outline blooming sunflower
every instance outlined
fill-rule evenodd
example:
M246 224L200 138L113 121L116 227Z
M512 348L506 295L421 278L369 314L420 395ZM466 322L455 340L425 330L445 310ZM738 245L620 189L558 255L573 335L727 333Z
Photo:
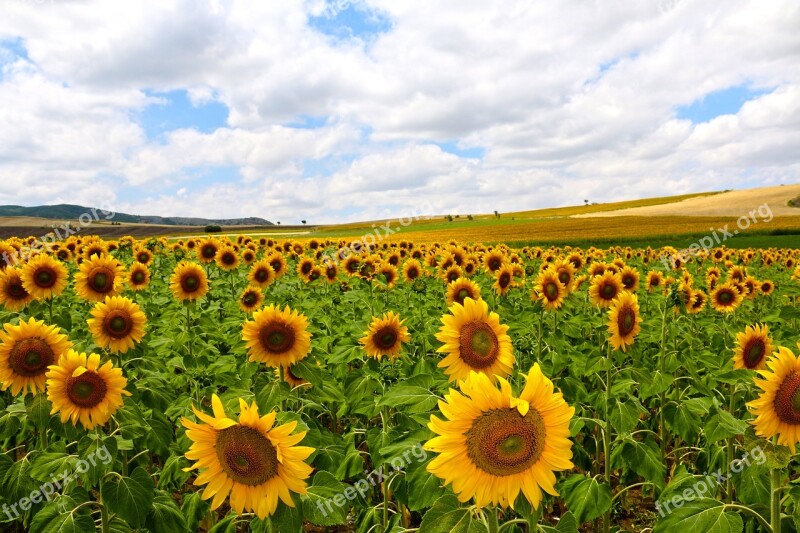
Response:
M90 331L97 345L104 348L108 348L112 353L125 353L143 338L147 320L146 316L139 306L127 297L112 296L107 298L102 302L97 302L91 312L92 318L87 320Z
M495 272L495 281L492 287L497 295L505 295L509 293L512 287L516 285L514 281L513 272L513 267L509 264L505 264Z
M625 290L635 293L639 287L639 272L634 268L626 266L620 271L620 278L622 283Z
M743 296L736 286L729 283L725 283L716 287L710 295L711 306L717 311L727 313L735 311L743 301Z
M504 377L510 373L514 362L513 350L510 338L507 334L508 326L500 324L499 315L493 312L489 313L487 303L483 300L475 300L466 297L463 305L455 303L449 307L450 314L442 316L443 325L435 337L445 344L437 350L448 354L438 365L448 376L450 381L466 378L471 370L485 373L494 376Z
M772 352L772 339L769 334L769 329L767 325L756 325L754 326L747 326L744 332L737 333L737 344L733 358L734 364L734 368L739 369L761 370L766 367L767 360Z
M61 294L67 286L67 270L61 262L47 255L39 254L22 267L21 278L24 289L34 298L38 300L45 300Z
M614 348L625 351L627 346L633 344L634 338L640 331L640 324L642 321L640 314L637 295L624 291L612 302L608 313L609 317L608 329L612 336L609 341Z
M373 317L365 336L359 340L366 354L379 360L386 355L391 361L399 356L402 349L402 344L409 342L410 338L407 327L403 325L403 322L398 315L393 312L389 311L379 318Z
M219 249L215 257L215 262L219 268L225 271L232 271L239 267L240 261L240 257L234 248L227 244Z
M244 322L242 335L248 349L250 361L259 361L271 366L281 366L285 367L300 361L308 355L311 345L311 334L307 331L308 325L307 318L303 315L291 310L288 306L282 311L273 304L255 312L252 320Z
M251 286L244 289L239 299L239 305L242 311L247 312L252 312L260 307L264 300L263 294L259 288Z
M194 485L207 485L202 494L202 499L212 498L211 509L217 509L230 495L230 506L237 513L252 512L262 519L273 514L277 507L279 497L287 506L294 507L291 492L302 494L307 493L305 480L312 471L312 467L304 462L316 449L297 445L305 436L305 431L292 434L297 424L293 421L279 426L275 425L276 412L260 416L255 401L249 406L243 399L239 399L240 413L238 421L228 418L219 398L215 393L212 397L213 418L193 406L194 413L203 423L198 423L182 418L182 425L187 428L186 435L193 442L184 457L196 463L185 470L200 470Z
M412 258L405 262L403 266L403 275L405 280L411 282L422 276L423 268L420 262L416 259Z
M204 240L198 245L196 253L199 260L205 263L209 263L216 258L219 248L219 244L215 238L209 238Z
M505 507L512 506L521 491L532 507L539 508L543 491L557 496L555 472L573 468L569 423L575 412L554 389L553 383L543 375L537 362L529 371L525 386L519 396L515 397L508 382L501 377L499 391L486 375L472 372L459 384L460 392L452 389L439 404L444 420L432 415L428 426L437 436L425 443L424 448L438 454L427 466L428 471L450 484L462 503L474 498L477 507L493 504Z
M20 268L8 267L0 272L0 302L6 310L16 312L21 310L35 298L25 289L22 281Z
M339 271L337 266L333 261L329 261L325 263L324 274L325 280L329 283L336 283L338 277Z
M775 286L773 282L769 280L766 280L761 282L759 286L759 290L762 294L766 295L770 295L774 290Z
M195 300L199 299L205 296L209 289L208 279L205 271L199 264L187 261L181 261L175 268L170 278L170 288L175 298L180 301Z
M756 370L764 379L754 379L755 384L762 390L758 398L747 404L756 418L752 421L757 435L767 438L778 435L777 443L790 447L792 454L795 454L795 446L800 440L800 357L795 356L791 350L780 346L778 350L766 363L768 368Z
M104 425L123 403L123 395L131 396L124 388L128 382L119 368L114 368L110 360L100 367L100 355L93 353L88 355L70 349L60 356L58 363L50 366L46 374L47 395L53 406L50 414L60 413L61 423L71 420L74 426L79 421L85 429L91 429L98 425Z
M465 299L470 298L474 300L478 300L481 298L480 287L474 282L467 278L461 277L448 284L446 291L446 301L448 306L457 303L463 305Z
M113 296L119 293L124 279L124 267L115 259L106 255L94 255L83 261L75 275L75 290L81 298L91 301L102 301L108 296Z
M267 257L266 259L272 268L275 275L276 279L278 279L285 275L288 269L287 263L282 253L276 252Z
M491 251L484 255L483 260L483 264L485 269L489 272L493 273L500 269L503 265L505 263L506 259L503 253L495 250L496 251Z
M247 278L251 285L255 286L261 289L264 289L270 285L275 279L275 273L268 260L263 259L252 264Z
M126 280L129 287L135 291L140 291L146 289L150 282L151 274L149 269L146 264L143 264L135 261L130 267L128 271Z
M691 291L689 300L687 304L687 313L692 314L697 314L701 312L705 307L707 303L707 297L706 293L701 290Z
M614 274L606 270L602 275L595 276L591 281L589 292L590 299L592 303L602 308L608 308L623 289L622 282L618 274Z
M313 260L309 258L305 257L298 262L296 269L299 278L307 282L309 281L309 276L315 265Z
M145 248L137 248L133 253L136 262L140 263L143 265L148 265L152 261L153 257L153 253L149 249Z
M58 327L30 318L28 322L22 321L18 325L4 324L5 331L0 330L0 382L3 392L10 387L12 395L16 396L19 392L36 394L45 390L45 375L49 365L54 364L60 355L72 347L71 343Z
M563 304L567 294L567 290L560 280L558 272L548 268L540 273L535 283L533 297L541 302L545 309L550 310L559 309Z

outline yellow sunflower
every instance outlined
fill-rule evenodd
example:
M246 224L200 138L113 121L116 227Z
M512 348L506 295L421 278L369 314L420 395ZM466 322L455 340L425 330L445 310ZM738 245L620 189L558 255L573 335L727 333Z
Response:
M496 251L491 251L485 254L483 258L483 263L484 267L488 272L493 273L500 269L506 261L506 258L502 252L494 250Z
M49 365L54 364L62 353L71 348L72 344L58 327L30 318L28 322L22 321L16 326L8 323L4 325L5 331L0 330L0 380L3 392L10 387L12 395L16 396L19 392L36 394L45 390L45 376Z
M407 327L403 325L403 322L398 315L393 312L389 311L380 318L373 317L365 336L359 340L366 354L379 360L385 355L391 360L399 357L403 343L409 342L410 338Z
M309 277L315 265L313 260L309 258L305 257L298 262L296 269L299 278L307 282L310 281Z
M9 311L17 312L21 310L35 298L25 289L22 281L20 268L9 267L4 270L0 271L0 304Z
M259 288L251 286L244 289L239 299L239 306L242 311L247 312L252 312L260 307L264 300L263 294Z
M635 293L639 287L639 272L634 268L627 266L625 266L619 273L621 281L625 290Z
M282 253L276 252L267 257L266 259L272 268L275 275L276 279L278 279L285 275L288 269L287 263Z
M294 365L287 367L283 368L283 380L293 389L300 386L307 385L311 386L308 381L295 375L293 371ZM281 379L281 367L274 369L275 378Z
M541 302L545 309L550 310L559 309L563 304L567 294L567 290L560 280L558 272L548 268L540 273L536 281L534 288L533 297Z
M642 320L640 313L637 296L627 291L623 291L612 303L608 314L609 318L608 329L612 336L609 341L614 348L625 351L627 346L633 344L634 338L640 331L640 324Z
M209 289L209 284L206 272L199 264L187 261L181 261L175 268L170 278L170 288L175 298L182 302L189 300L196 300L205 296Z
M215 260L220 246L218 241L213 238L207 238L200 242L196 249L197 258L204 263L209 263Z
M691 291L690 297L687 306L687 313L692 314L697 314L701 312L706 306L707 302L707 296L705 292L701 290Z
M68 275L66 267L59 261L47 255L39 254L22 267L21 278L23 286L27 292L37 300L45 300L61 294L67 286L67 279Z
M461 277L448 284L446 291L446 301L448 306L457 303L463 305L465 298L471 298L477 300L481 299L480 287L474 282L467 278Z
M114 296L106 298L104 302L97 302L91 312L92 318L87 320L90 332L98 346L109 349L113 353L125 353L143 338L147 320L146 316L139 306L127 297Z
M733 358L734 364L734 368L739 369L761 370L766 367L767 361L772 352L772 339L769 334L769 329L767 325L746 326L745 331L737 334L737 344Z
M759 286L759 290L762 294L766 295L770 295L774 290L775 286L773 282L769 280L766 280L761 282Z
M47 395L53 406L51 414L59 413L62 424L71 419L73 426L80 422L85 429L91 429L98 425L104 425L123 404L123 395L131 396L124 388L128 382L119 368L114 368L110 360L100 367L100 355L93 353L88 355L70 349L60 356L58 363L50 366L46 375Z
M755 384L762 390L758 398L747 404L751 411L757 417L751 422L755 427L756 434L768 439L778 434L777 442L790 448L793 455L795 452L795 446L800 440L800 358L795 356L791 350L780 346L777 352L766 362L767 368L756 371L765 379L754 379Z
M439 404L444 420L432 415L428 426L437 436L425 443L424 448L438 454L427 466L427 470L451 485L461 503L473 499L479 508L487 505L512 506L521 491L533 508L538 508L542 499L542 491L557 497L555 472L573 469L569 423L575 410L565 402L561 393L556 393L552 382L543 375L538 364L534 364L526 377L526 384L519 396L515 397L506 379L499 378L499 390L486 375L472 372L459 384L460 392L452 389Z
M513 275L513 267L509 264L505 264L495 272L495 281L492 287L497 295L504 295L508 294L512 287L516 285Z
M445 344L436 351L448 354L438 365L452 381L466 378L471 370L485 373L491 376L507 376L511 371L514 361L513 350L510 338L507 334L508 326L500 324L499 315L493 312L489 313L487 303L483 300L475 300L466 297L463 305L455 303L449 307L450 314L442 316L443 325L435 337Z
M150 283L151 275L150 271L146 264L143 264L135 261L130 267L127 276L126 281L130 288L136 291L138 291L146 289Z
M232 271L239 267L240 261L240 257L234 248L227 244L219 249L215 257L215 262L219 268L225 271Z
M115 296L120 292L124 278L124 267L115 259L106 255L101 256L93 255L91 257L83 261L75 275L75 290L81 298L91 301L102 301L108 296Z
M619 275L606 270L603 274L592 278L589 293L590 299L592 303L602 308L608 308L623 289L622 282Z
M133 253L135 261L144 265L148 265L152 261L153 257L153 253L149 249L145 248L136 248Z
M199 470L193 485L206 485L201 497L206 500L212 498L211 509L217 509L230 495L230 506L237 514L252 512L262 519L274 513L280 500L290 507L295 507L290 493L303 494L307 493L305 480L312 473L312 467L303 462L314 452L314 448L296 445L305 437L305 431L292 434L297 424L293 421L279 426L275 426L276 412L260 416L255 401L249 406L243 399L239 399L240 413L238 421L228 418L219 398L215 393L212 397L213 418L193 406L194 413L203 423L195 423L184 417L181 424L187 429L186 435L193 442L184 457L196 463L184 470Z
M743 300L743 295L732 283L725 283L718 285L710 295L711 306L717 311L725 313L729 313L734 311L739 307Z
M247 278L250 284L261 289L267 288L275 279L275 273L270 263L265 258L252 264Z
M259 361L271 366L288 366L301 360L307 356L311 347L311 334L307 331L308 325L307 317L287 307L282 311L273 304L254 313L253 320L244 322L242 336L248 349L250 361Z

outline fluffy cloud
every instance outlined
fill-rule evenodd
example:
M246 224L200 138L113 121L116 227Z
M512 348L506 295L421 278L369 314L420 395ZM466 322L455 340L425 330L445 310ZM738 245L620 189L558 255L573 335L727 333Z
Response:
M252 215L290 222L300 218L323 221L402 215L424 197L443 213L521 209L712 189L797 181L796 148L800 134L800 8L793 1L728 3L696 0L556 2L378 0L265 2L206 0L146 1L120 4L90 0L10 1L0 22L0 41L25 48L27 57L0 44L0 179L11 185L0 197L3 203L77 202L93 204L113 198L129 211L156 214L228 216ZM229 107L227 124L209 133L181 128L150 140L136 115L153 102L152 92L185 89L196 106L215 99ZM309 16L333 16L347 6L389 21L387 32L345 39L323 35L309 24ZM733 113L698 124L679 116L677 110L713 92L744 85L762 93ZM483 148L483 158L464 157L444 145ZM236 168L236 180L213 180L216 168ZM293 126L307 117L323 117L324 124L305 129Z

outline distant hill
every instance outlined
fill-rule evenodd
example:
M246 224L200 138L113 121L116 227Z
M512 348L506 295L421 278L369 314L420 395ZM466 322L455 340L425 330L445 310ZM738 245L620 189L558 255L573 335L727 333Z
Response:
M256 217L251 217L231 219L212 219L183 217L142 216L116 212L111 220L124 223L138 223L168 225L195 226L204 226L210 224L214 224L222 226L253 226L274 225L270 221ZM11 205L0 206L0 217L34 217L52 219L77 219L82 215L87 213L92 214L93 209L97 211L100 217L104 218L99 208L92 208L68 204L57 204L59 205L37 206L30 207Z

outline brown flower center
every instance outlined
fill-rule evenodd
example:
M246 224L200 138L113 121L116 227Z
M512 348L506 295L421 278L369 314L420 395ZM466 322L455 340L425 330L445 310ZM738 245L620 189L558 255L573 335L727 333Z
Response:
M732 303L734 299L734 296L732 291L725 289L726 290L721 290L717 297L717 302L724 305L728 305Z
M39 287L45 289L52 287L57 281L58 277L56 272L49 266L40 267L35 273L34 278L35 284Z
M142 284L146 281L145 280L146 277L144 272L140 270L138 270L132 273L131 279L134 284Z
M196 274L192 272L188 272L183 275L180 281L180 284L183 291L187 293L192 293L198 290L200 286L200 279Z
M547 300L551 302L558 299L559 293L558 287L555 282L547 282L544 286L544 293Z
M113 310L106 314L106 315L103 319L103 332L108 336L115 339L122 339L127 337L131 332L133 328L133 321L130 315L125 310Z
M90 287L96 292L104 294L112 291L114 284L114 273L110 268L103 266L92 269L87 277Z
M546 438L546 429L541 415L532 407L524 417L514 408L489 410L474 420L472 427L466 432L468 456L478 468L492 475L501 477L520 473L535 465L544 451Z
M266 269L262 268L258 268L254 274L254 279L259 282L261 283L266 282L269 278L269 274Z
M504 289L504 288L508 287L511 281L511 276L508 272L503 272L499 277L498 282L499 286Z
M395 327L389 326L385 326L376 332L373 336L373 340L378 348L385 351L394 348L398 339L398 333Z
M234 265L236 261L236 257L233 253L229 252L224 252L221 257L221 261L224 265L229 266Z
M20 279L17 278L9 280L6 286L6 294L14 300L23 300L29 296L28 292L25 289Z
M102 377L93 371L89 370L76 377L69 377L66 381L66 393L71 403L83 408L92 408L100 404L105 397L107 392L107 386Z
M751 338L743 348L743 358L746 368L753 369L759 366L759 364L763 359L766 354L766 345L764 340L760 338Z
M788 424L800 424L800 371L794 371L788 375L784 379L775 395L773 406L777 417L782 421Z
M256 429L239 425L220 430L217 434L215 446L217 457L222 468L229 478L239 483L250 486L258 486L278 475L278 460L276 448L269 440Z
M617 289L615 285L611 283L604 283L601 288L600 293L603 298L608 300L612 299L617 293Z
M211 259L215 257L217 250L215 246L211 245L206 245L201 248L201 254L204 258L209 259Z
M490 367L496 360L499 354L499 342L497 336L489 325L481 321L473 321L462 326L460 337L460 353L461 359L474 369L482 369Z
M264 326L261 330L259 334L260 343L265 350L274 354L282 354L290 350L295 345L295 333L293 329L284 324L273 322Z
M634 330L636 323L636 313L634 309L626 306L618 311L617 323L620 336L627 336Z
M40 375L46 372L48 365L54 364L55 355L49 344L42 339L38 338L28 338L15 343L10 352L9 361L9 365L15 374L26 377L32 377Z

